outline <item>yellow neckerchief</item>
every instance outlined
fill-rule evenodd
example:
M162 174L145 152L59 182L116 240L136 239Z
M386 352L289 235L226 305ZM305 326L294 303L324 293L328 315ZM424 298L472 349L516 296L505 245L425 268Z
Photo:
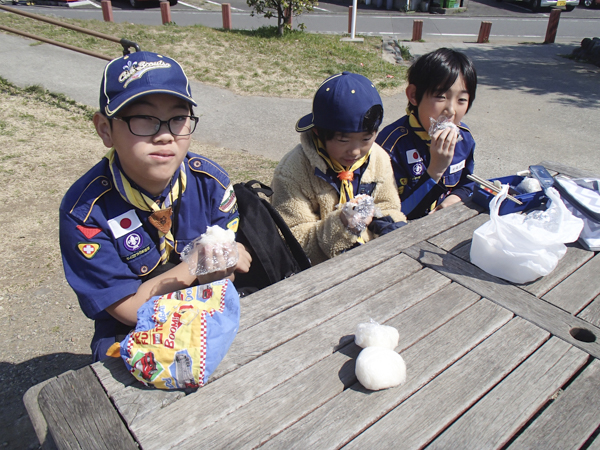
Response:
M312 135L314 144L318 154L323 158L329 168L339 175L336 177L341 181L340 190L340 198L339 203L343 204L354 198L353 187L352 183L354 176L354 171L361 167L370 158L371 148L365 156L355 162L350 168L346 168L339 163L328 156L326 152L325 147L319 137L313 133Z
M133 187L127 178L121 171L115 159L115 150L113 147L105 156L108 160L114 183L117 190L121 196L126 202L143 211L154 212L169 208L185 191L187 179L185 169L185 163L181 163L179 174L180 182L175 182L171 187L170 195L166 197L161 207L154 200ZM158 230L159 240L159 249L161 257L161 263L164 264L168 261L170 253L174 247L174 238L169 228L168 233L164 233Z
M431 142L431 138L428 133L428 131L423 128L418 119L413 112L408 107L406 111L409 115L409 124L412 128L416 135L423 140L426 144L429 149ZM437 205L437 200L432 203L429 210L432 211Z
M408 113L409 117L409 124L417 136L423 140L426 144L429 148L431 143L431 138L428 133L428 130L425 130L414 113L414 112L407 108L406 112Z

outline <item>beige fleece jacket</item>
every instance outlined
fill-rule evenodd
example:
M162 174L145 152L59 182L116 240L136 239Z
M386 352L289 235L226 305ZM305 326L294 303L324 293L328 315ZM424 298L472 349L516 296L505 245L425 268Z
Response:
M301 133L301 143L283 157L275 170L272 185L274 193L271 200L273 205L284 219L314 265L333 257L356 244L358 237L346 230L340 218L340 210L335 208L339 201L339 193L335 188L315 174L315 166L324 173L328 170L325 161L317 154L311 135L312 131ZM400 209L400 201L388 154L378 145L374 143L371 152L369 163L361 179L361 184L377 183L372 195L376 206L384 216L391 216L395 222L407 221ZM366 228L361 235L365 242L377 237Z

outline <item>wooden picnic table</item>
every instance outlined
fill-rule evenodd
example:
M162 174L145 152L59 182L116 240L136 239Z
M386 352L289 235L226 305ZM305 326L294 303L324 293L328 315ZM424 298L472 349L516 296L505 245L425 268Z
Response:
M573 243L552 274L523 286L497 279L469 263L470 240L474 232L489 216L474 204L458 205L438 212L243 299L240 329L229 351L206 386L191 392L158 390L141 386L127 371L119 358L68 372L31 388L24 399L40 441L48 448L105 448L109 449L220 448L425 448L485 449L490 448L600 448L600 256ZM357 324L371 319L398 328L400 335L398 350L407 364L407 380L400 387L374 392L366 390L355 379L354 362L360 350L352 340ZM581 171L549 162L540 163L549 169L572 176L586 175Z

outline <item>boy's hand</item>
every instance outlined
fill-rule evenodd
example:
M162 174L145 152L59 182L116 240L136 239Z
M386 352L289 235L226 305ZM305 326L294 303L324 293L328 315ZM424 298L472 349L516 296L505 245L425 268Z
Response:
M431 160L427 171L431 178L436 182L440 180L444 173L451 164L454 154L455 147L459 134L454 128L447 127L434 133L431 140L430 152Z
M452 194L447 197L444 200L441 204L437 205L435 209L431 212L439 211L437 210L443 209L457 203L461 201L461 198L456 195Z
M251 255L241 243L236 243L237 245L239 257L237 264L235 267L235 272L239 272L246 273L249 271L251 265L252 259Z

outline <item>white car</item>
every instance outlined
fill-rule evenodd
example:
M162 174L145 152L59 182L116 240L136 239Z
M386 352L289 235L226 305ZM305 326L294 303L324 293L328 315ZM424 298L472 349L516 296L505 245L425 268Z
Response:
M557 7L564 7L566 11L571 11L578 5L580 0L514 0L517 1L521 1L529 6L533 12L538 12L544 8ZM586 1L595 1L593 0L583 0ZM501 1L503 0L496 0Z

